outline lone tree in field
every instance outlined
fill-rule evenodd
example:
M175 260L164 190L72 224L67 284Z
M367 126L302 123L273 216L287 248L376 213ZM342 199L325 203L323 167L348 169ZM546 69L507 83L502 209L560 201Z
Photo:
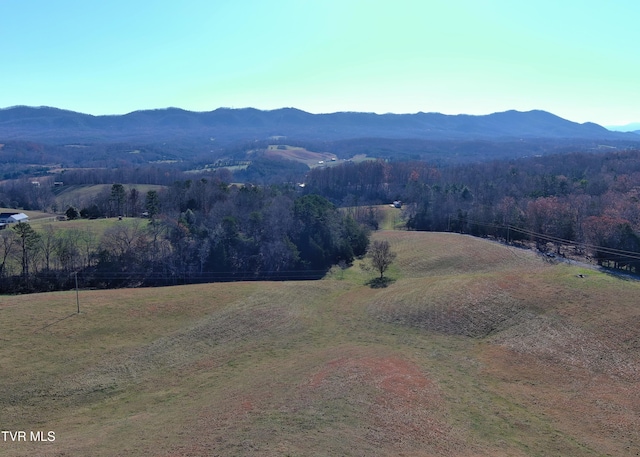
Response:
M380 280L383 280L384 274L395 259L397 254L391 251L391 247L389 242L385 240L381 241L375 240L372 244L369 250L369 254L374 269L380 272Z

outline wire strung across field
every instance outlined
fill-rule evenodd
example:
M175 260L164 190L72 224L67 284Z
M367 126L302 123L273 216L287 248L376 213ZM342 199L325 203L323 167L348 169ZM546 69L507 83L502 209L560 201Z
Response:
M201 272L188 271L184 272L170 271L156 271L134 270L125 271L109 270L92 270L88 271L78 270L77 275L79 281L86 282L125 281L129 280L133 281L182 283L205 282L246 281L273 280L296 280L315 279L326 274L327 270L301 270L261 271L209 272L205 271ZM55 279L59 280L65 275L55 271L47 272L40 271L37 276L42 279ZM69 281L73 281L74 272L69 272Z
M599 257L600 260L608 261L623 260L619 258L623 256L625 260L640 260L640 253L632 251L618 249L605 247L582 242L578 242L571 240L544 234L517 227L509 224L505 225L483 222L460 218L455 218L458 222L476 225L500 230L517 232L543 241L561 244L593 250L597 251L601 254L608 254L613 257Z

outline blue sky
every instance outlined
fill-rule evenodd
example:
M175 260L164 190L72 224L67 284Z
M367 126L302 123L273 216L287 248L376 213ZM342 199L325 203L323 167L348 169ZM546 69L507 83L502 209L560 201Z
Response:
M121 114L137 110L174 106L195 111L207 111L222 107L252 107L263 109L294 107L315 113L346 111L412 113L420 111L453 114L485 114L498 111L542 109L574 121L616 125L640 121L640 60L637 49L640 38L640 1L510 0L402 0L380 1L338 0L263 0L183 1L0 0L0 107L20 105L57 107L92 114Z

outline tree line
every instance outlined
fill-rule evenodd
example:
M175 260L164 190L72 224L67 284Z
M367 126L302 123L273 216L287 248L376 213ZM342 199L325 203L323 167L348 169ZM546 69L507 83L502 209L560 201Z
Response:
M37 231L28 223L18 223L0 232L0 292L52 290L71 287L72 273L77 273L84 287L116 287L161 285L244 279L300 279L321 277L332 264L348 265L354 258L365 254L369 241L369 231L320 195L301 195L292 187L231 186L223 182L202 179L195 181L178 181L164 191L150 191L139 197L147 211L148 218L126 218L116 221L100 238L88 229L59 229L65 224L47 225ZM127 197L120 184L113 184L112 197L115 205L124 205Z
M57 230L51 225L34 232L21 225L0 231L0 287L1 291L44 290L69 287L70 273L77 272L85 285L97 287L186 283L200 281L269 278L318 277L333 263L347 263L367 250L368 228L377 229L376 204L403 201L403 215L408 229L463 232L478 236L500 237L510 241L531 240L543 251L569 246L605 265L636 272L640 271L640 150L600 153L577 153L439 167L423 161L370 160L359 163L349 162L308 171L301 189L286 175L280 185L228 185L233 178L228 170L196 175L161 173L165 187L142 192L133 184L112 184L85 205L58 208L71 218L125 217L100 237L91 231L74 229ZM22 191L38 206L52 205L52 197L42 187L22 182ZM77 179L90 179L98 171L78 171ZM17 182L4 183L1 196L6 197ZM122 177L133 177L136 171L120 171Z
M576 153L440 167L423 162L392 162L379 160L345 164L325 169L314 169L309 173L306 185L307 191L321 194L345 206L387 203L396 200L404 201L403 212L408 229L436 231L456 231L479 236L493 236L511 240L533 240L541 251L568 244L606 266L640 272L640 150L630 150L605 153Z

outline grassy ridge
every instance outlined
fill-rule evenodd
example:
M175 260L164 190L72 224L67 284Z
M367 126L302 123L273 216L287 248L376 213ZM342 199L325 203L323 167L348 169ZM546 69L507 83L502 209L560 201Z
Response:
M461 235L407 232L378 232L375 236L389 240L399 256L390 274L395 281L385 289L373 289L364 285L370 274L355 266L343 272L335 270L322 281L229 283L162 288L80 292L81 314L75 314L75 292L0 297L0 362L4 388L0 396L2 430L55 430L54 443L0 443L0 455L186 456L191 455L402 455L418 456L631 455L640 452L637 335L640 313L634 304L640 284L573 267L548 264L528 252Z

